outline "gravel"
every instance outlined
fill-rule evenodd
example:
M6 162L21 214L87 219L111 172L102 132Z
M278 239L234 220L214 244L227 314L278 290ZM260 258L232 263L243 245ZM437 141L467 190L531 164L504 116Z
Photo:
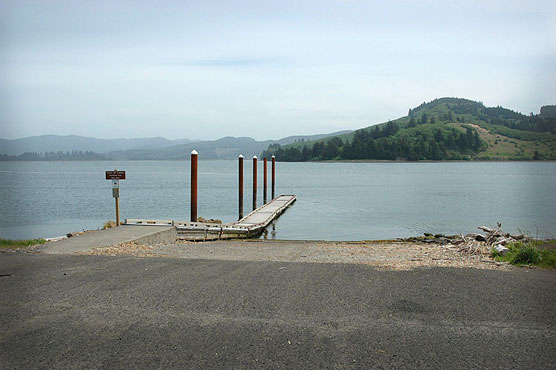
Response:
M261 261L359 264L371 266L384 270L411 270L416 268L443 267L507 270L513 268L508 263L496 262L487 255L469 255L461 252L457 246L414 242L379 242L375 241L355 242L295 241L237 240L235 241L188 242L179 242L172 244L164 244L148 245L132 243L124 243L95 249L82 254L95 255L126 255L138 257L163 257L193 259L202 259L236 261Z

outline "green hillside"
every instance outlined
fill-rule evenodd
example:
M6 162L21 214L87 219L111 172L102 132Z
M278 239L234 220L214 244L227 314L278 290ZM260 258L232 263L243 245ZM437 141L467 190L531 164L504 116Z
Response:
M526 115L501 107L486 107L480 102L457 98L439 98L409 110L408 115L395 120L364 128L347 134L330 137L314 141L301 141L285 146L277 144L270 145L261 155L268 157L274 155L282 161L339 160L527 160L556 160L556 118L539 115Z

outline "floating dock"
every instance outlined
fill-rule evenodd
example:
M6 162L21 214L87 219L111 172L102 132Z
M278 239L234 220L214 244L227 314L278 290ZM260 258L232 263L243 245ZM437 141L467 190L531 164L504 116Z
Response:
M126 219L124 224L129 225L154 226L174 226L177 231L177 239L202 241L226 239L251 238L260 236L269 224L276 219L290 206L296 201L296 195L280 195L268 203L256 209L238 221L231 223L222 224L195 222L186 222L167 220Z

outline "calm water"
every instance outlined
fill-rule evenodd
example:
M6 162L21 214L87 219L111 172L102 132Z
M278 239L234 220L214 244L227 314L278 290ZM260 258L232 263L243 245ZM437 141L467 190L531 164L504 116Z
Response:
M511 232L522 231L538 237L556 237L556 163L507 162L503 163L459 163L277 163L277 194L296 194L298 201L269 229L268 238L346 240L384 239L416 235L424 232L453 233L475 232L478 225L493 225L501 221L505 230ZM110 181L104 180L104 171L116 168L127 171L127 179L121 182L121 218L139 218L189 220L189 161L132 161L102 162L0 162L0 237L13 239L64 235L68 232L101 227L104 222L115 217ZM227 222L235 220L237 216L237 161L199 161L199 216L217 218ZM251 209L251 162L245 161L245 214ZM259 169L259 184L262 184L262 163ZM259 189L259 205L262 200L262 189Z

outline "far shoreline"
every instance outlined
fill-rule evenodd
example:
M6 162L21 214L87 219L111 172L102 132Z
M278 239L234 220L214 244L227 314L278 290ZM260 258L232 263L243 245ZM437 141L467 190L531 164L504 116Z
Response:
M534 163L549 162L556 162L556 160L514 160L508 159L504 160L500 159L492 160L421 160L417 161L399 160L369 160L364 159L360 160L332 160L310 161L306 162L321 163L494 163L518 163L520 162L527 163L536 162ZM282 163L304 163L302 162L279 162Z
M355 159L351 160L324 160L302 161L276 161L280 163L498 163L518 163L520 162L529 163L533 162L538 163L555 163L556 159L539 160L529 159L531 160L523 159L501 159L483 160L479 159L461 160L419 160L415 161L403 160L386 160L364 159ZM82 160L0 160L0 163L20 163L24 162L29 163L45 163L90 162L119 162L162 161L167 162L172 161L189 162L191 158L186 158L182 159L104 159ZM237 158L228 159L211 158L199 158L199 161L236 161Z

